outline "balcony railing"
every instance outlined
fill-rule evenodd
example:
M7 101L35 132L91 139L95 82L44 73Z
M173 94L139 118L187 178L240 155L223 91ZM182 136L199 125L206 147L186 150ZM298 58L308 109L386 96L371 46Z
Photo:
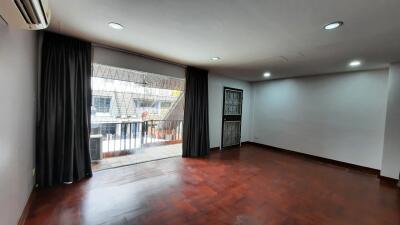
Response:
M182 138L183 120L148 120L150 121L136 122L110 123L95 123L91 124L91 141L90 146L92 159L97 160L103 157L109 157L134 153L145 147L156 145L180 143L182 142Z

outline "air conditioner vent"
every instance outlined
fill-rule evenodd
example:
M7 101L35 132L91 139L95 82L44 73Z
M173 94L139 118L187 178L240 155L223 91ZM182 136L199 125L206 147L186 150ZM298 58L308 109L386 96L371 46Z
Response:
M4 16L4 17L9 24L17 26L26 29L34 30L43 29L49 26L50 18L50 10L48 4L48 0L13 0L3 1L0 2L0 9Z
M40 0L16 0L14 1L21 13L24 18L25 21L29 24L38 25L42 24L47 25L47 21L43 15L45 15L42 4Z
M32 24L31 20L30 19L26 13L25 9L24 8L20 1L15 1L15 3L20 12L24 19L27 24Z

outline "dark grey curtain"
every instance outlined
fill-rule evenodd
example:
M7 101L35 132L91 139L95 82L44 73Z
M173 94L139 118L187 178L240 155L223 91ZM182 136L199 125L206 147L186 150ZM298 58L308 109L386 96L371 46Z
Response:
M91 62L92 58L91 49L91 44L80 40L48 32L44 32L41 53L41 65L39 77L38 90L36 158L37 184L42 187L52 186L56 184L68 183L92 176L89 148L91 93L90 81L91 77Z
M208 71L199 69L192 67L188 67L186 70L185 104L183 132L183 157L198 157L207 155L209 151L209 130L208 107Z

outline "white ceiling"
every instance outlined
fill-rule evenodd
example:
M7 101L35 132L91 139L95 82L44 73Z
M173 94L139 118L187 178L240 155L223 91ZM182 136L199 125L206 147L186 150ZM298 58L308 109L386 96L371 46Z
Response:
M346 64L353 59L360 59L365 63L357 69L371 69L387 67L388 62L400 61L400 0L83 0L49 0L53 14L50 30L86 39L95 42L144 54L182 64L196 66L207 69L215 73L251 81L262 80L263 71L270 71L273 78L289 77L347 71L351 70ZM344 20L344 26L336 30L326 31L322 29L323 24L337 20ZM112 21L123 24L126 28L121 31L110 29L107 24ZM223 59L217 62L210 59L217 55Z

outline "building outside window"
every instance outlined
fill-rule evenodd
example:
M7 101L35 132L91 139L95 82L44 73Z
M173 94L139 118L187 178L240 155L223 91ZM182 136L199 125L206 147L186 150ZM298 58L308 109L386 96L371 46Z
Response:
M111 101L111 97L103 96L93 96L93 99L92 104L94 107L95 112L106 113L107 113L110 111Z

